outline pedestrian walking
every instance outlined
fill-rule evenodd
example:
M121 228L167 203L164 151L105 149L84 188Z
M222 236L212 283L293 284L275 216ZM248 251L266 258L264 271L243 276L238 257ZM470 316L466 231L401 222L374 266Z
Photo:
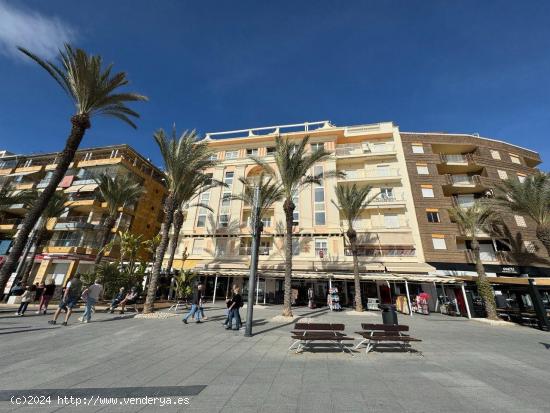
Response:
M39 283L35 283L35 296L33 301L38 301L39 303L44 292L45 286L44 282L43 281Z
M78 302L80 298L82 289L82 283L80 279L80 274L76 274L73 278L69 280L64 291L62 298L52 320L48 321L49 324L55 325L58 318L62 310L66 310L65 320L62 325L66 326L74 308Z
M96 279L94 283L82 292L82 297L85 302L85 310L83 316L78 320L84 323L90 323L93 310L96 303L99 299L102 294L103 290L103 286L101 284L99 279Z
M186 314L182 320L183 323L188 324L187 319L192 316L194 316L196 323L201 323L201 319L200 304L202 294L203 286L202 284L198 284L193 290L192 305L190 311Z
M47 308L49 303L55 292L56 287L54 282L52 281L54 280L49 280L46 284L44 288L43 292L40 298L39 307L37 312L35 313L39 314L41 313L45 315L47 314Z
M243 305L243 300L240 294L240 287L235 286L233 291L233 295L231 299L231 304L229 308L229 312L228 316L229 320L225 328L228 330L232 329L233 323L233 318L235 321L235 326L234 330L239 330L241 327L241 320L239 310Z
M22 295L21 296L21 302L19 307L16 313L15 314L19 316L24 316L25 311L26 311L29 304L33 299L34 297L34 293L31 286L26 286Z

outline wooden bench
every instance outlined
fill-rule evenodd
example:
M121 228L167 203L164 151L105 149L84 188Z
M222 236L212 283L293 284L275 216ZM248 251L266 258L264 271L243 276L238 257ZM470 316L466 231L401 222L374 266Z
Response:
M404 351L408 351L406 346L413 341L419 342L423 340L414 338L404 332L409 332L409 327L406 325L395 325L373 324L362 323L361 325L364 331L355 332L363 337L362 341L353 348L358 349L362 344L366 343L366 353L372 350L381 342L394 342L399 344Z
M343 332L345 329L345 324L319 323L296 323L293 330L291 332L291 337L295 340L289 348L288 350L295 349L297 354L314 341L323 341L337 344L343 352L347 351L353 355L352 350L343 345L342 341L353 341L354 337L349 337Z

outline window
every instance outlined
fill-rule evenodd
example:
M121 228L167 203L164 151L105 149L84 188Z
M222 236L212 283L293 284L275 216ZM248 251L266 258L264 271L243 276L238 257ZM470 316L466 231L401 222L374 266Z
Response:
M315 225L326 225L325 203L324 186L316 185L314 189L314 221ZM314 176L323 178L323 167L319 165L313 167Z
M506 171L502 170L497 170L497 171L499 178L504 180L508 179L508 175Z
M299 220L300 216L299 211L299 197L297 192L293 194L292 199L293 204L294 202L295 208L293 212L293 226L298 226L299 224Z
M204 252L205 240L203 239L195 239L193 245L192 254L195 255L202 255Z
M214 153L210 155L209 158L211 160L217 160L218 158L218 154L216 153Z
M225 207L229 207L231 203L231 192L224 191L223 196L222 194L221 205L222 209Z
M527 227L526 222L524 217L519 215L514 215L514 218L517 226L520 227Z
M372 152L377 153L382 153L387 152L390 150L390 146L386 143L384 142L380 142L378 143L374 143L372 147Z
M219 226L222 227L227 227L229 223L229 214L225 214L221 213L219 217Z
M422 195L425 198L433 198L434 196L433 187L430 185L425 185L421 187Z
M459 207L464 208L469 208L473 206L475 201L475 199L474 194L460 194L462 195L457 195L456 200Z
M311 150L312 152L316 152L324 149L324 143L312 143L311 146Z
M224 177L224 183L229 187L231 187L233 182L234 174L234 172L232 171L226 171Z
M324 211L322 212L315 212L315 225L326 225L326 215Z
M269 216L267 217L262 217L261 221L262 221L264 227L271 227L271 217Z
M266 147L266 154L268 155L272 155L276 152L276 148L274 147Z
M412 144L412 152L415 154L422 154L424 153L424 149L422 144L420 143L415 143L417 144Z
M433 223L440 223L440 218L439 214L437 210L426 210L427 218L428 222Z
M248 156L257 156L258 154L258 149L256 148L252 149L247 149L246 152Z
M226 151L225 154L225 159L234 159L238 158L238 151L236 150L232 151Z
M535 253L537 249L536 246L533 241L524 241L524 246L527 251L527 252L531 253Z
M394 197L393 188L389 187L384 187L380 188L380 193L379 197L385 200L389 200L394 199Z
M427 175L429 174L429 170L427 164L416 164L417 174L422 175Z
M205 227L206 225L206 221L207 211L206 209L201 207L199 209L196 226L199 227Z
M512 163L519 164L521 164L521 161L518 155L512 154L510 154L510 158Z
M494 159L499 160L501 159L500 152L497 150L490 150L491 157Z
M439 250L446 250L446 244L445 240L443 236L438 236L432 235L432 238L433 248Z
M328 243L326 239L322 238L316 238L315 241L315 256L319 258L322 258L327 257L328 249Z
M228 243L228 239L226 238L216 238L216 246L215 255L219 257L225 256L226 254Z
M381 177L390 176L391 176L391 171L389 165L377 165L376 172L377 170L377 176Z
M518 179L520 183L524 183L526 179L526 176L522 174L517 174Z
M319 165L315 165L313 169L313 175L322 179L324 176L323 166Z
M316 187L318 188L314 188L314 202L324 202L324 188L322 187Z
M384 222L385 228L400 228L399 217L397 214L384 214Z
M292 240L292 255L295 256L299 255L300 253L301 247L300 242L300 238L296 237L293 237Z

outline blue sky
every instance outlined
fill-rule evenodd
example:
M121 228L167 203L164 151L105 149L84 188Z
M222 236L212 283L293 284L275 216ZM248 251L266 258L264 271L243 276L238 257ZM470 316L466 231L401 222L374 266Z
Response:
M175 121L179 129L196 128L200 133L327 119L338 125L395 121L403 131L439 131L473 133L508 141L537 150L546 161L545 170L550 160L548 137L550 125L550 1L346 1L144 1L12 1L0 0L0 148L22 153L60 150L67 135L72 108L69 100L43 70L12 51L17 43L48 56L66 39L115 63L115 69L127 71L133 89L149 96L150 102L132 106L142 114L136 131L111 118L95 118L82 146L128 143L158 163L160 157L151 137L155 128L170 128Z

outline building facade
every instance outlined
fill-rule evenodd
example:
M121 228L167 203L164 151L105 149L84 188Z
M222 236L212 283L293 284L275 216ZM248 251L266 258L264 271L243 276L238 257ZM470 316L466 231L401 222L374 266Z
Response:
M337 185L370 185L377 197L361 214L355 225L359 238L359 261L364 297L375 297L382 301L391 301L392 294L427 292L433 297L430 306L435 308L435 297L442 295L462 295L460 284L465 280L450 277L475 275L469 241L449 219L447 209L455 205L468 205L495 185L499 180L513 175L520 179L534 172L541 159L535 152L504 143L471 135L421 134L402 132L391 122L366 125L338 127L326 121L206 134L206 139L219 165L206 172L228 185L199 194L200 201L209 205L214 211L193 207L187 208L176 254L174 269L193 269L206 277L207 294L222 296L227 294L230 284L240 284L246 289L244 281L248 277L252 241L249 224L251 208L240 201L230 200L227 195L239 193L243 190L239 177L254 177L261 170L249 156L256 156L272 164L276 135L286 137L297 142L305 136L310 138L309 152L322 147L332 155L309 171L314 175L335 171L346 173L344 179L327 174L320 185L312 185L295 195L293 281L298 303L303 302L309 288L313 288L316 296L325 299L328 287L337 285L345 303L353 300L353 278L352 259L344 234L347 226L335 204ZM506 217L507 229L525 238L522 252L507 250L505 241L488 237L482 239L482 255L490 275L496 275L528 272L530 276L546 275L545 255L534 235L534 224L526 217ZM260 246L258 295L259 301L278 302L282 299L284 266L284 214L281 201L263 218L264 228ZM540 258L542 263L526 268L519 265L533 255ZM443 289L440 283L454 284Z
M536 152L503 142L474 135L454 134L401 132L404 153L411 184L414 203L426 262L433 266L438 274L476 276L476 272L469 239L451 219L447 210L456 206L469 207L477 199L493 195L497 185L505 179L517 179L521 181L534 172L541 161ZM548 257L544 248L536 236L536 224L527 216L502 211L503 228L495 234L478 234L482 261L489 276L519 276L527 274L532 277L550 276Z
M85 273L93 269L93 263L96 256L107 205L98 192L95 176L105 173L113 176L125 173L143 185L144 191L136 205L125 205L120 211L113 232L128 230L132 233L142 235L144 240L152 238L159 232L162 219L162 201L166 191L162 179L162 173L152 164L127 145L112 146L79 150L66 175L59 185L58 190L63 191L68 195L67 211L59 217L47 220L46 227L48 231L46 239L38 248L36 257L29 280L35 282L50 280L61 286L76 272ZM17 191L26 190L40 190L46 186L56 166L56 153L35 155L19 155L7 154L0 158L0 186L7 186ZM0 257L8 253L18 227L27 211L27 205L12 205L2 211L0 218ZM119 251L115 248L105 254L107 258L116 259Z

